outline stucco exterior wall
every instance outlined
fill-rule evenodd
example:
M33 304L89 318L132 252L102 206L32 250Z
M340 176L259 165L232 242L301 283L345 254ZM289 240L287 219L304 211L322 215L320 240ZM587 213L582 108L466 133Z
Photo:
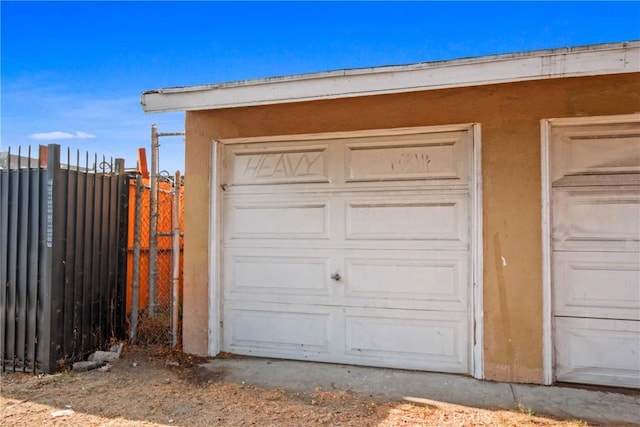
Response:
M476 122L482 125L483 235L484 267L484 325L485 375L488 380L542 383L542 285L540 120L546 118L625 114L640 111L640 74L618 75L550 80L321 101L219 110L188 112L186 116L185 258L184 321L184 351L201 354L207 353L208 325L208 237L211 139L454 124Z

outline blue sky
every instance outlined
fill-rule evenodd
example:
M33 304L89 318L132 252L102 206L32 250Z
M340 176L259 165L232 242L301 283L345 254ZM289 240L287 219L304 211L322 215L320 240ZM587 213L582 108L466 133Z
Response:
M640 1L629 2L217 2L1 2L1 123L0 152L12 147L53 143L125 159L128 167L135 167L137 147L149 147L150 124L157 123L161 132L183 131L184 113L145 114L139 104L141 92L162 87L204 84L339 69L410 63L640 39ZM171 172L184 169L182 138L161 139L160 167Z

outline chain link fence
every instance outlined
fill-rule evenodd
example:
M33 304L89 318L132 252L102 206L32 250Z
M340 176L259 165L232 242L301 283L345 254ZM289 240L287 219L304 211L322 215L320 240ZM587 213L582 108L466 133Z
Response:
M157 344L174 347L179 345L181 334L183 270L182 263L183 241L183 181L179 174L174 177L158 176L157 211L155 228L152 220L153 216L151 190L149 179L137 178L131 185L130 198L131 214L129 235L127 311L129 315L129 329L131 342L139 344ZM156 241L153 245L154 227Z

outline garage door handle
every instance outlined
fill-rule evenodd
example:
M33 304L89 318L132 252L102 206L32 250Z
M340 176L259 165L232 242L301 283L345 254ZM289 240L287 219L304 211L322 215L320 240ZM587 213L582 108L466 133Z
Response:
M335 274L331 275L331 279L335 280L336 281L340 281L341 279L341 277L339 273L333 273Z

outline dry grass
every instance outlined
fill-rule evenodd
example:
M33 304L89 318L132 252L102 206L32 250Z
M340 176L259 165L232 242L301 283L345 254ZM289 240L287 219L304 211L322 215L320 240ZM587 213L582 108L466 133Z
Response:
M196 366L204 360L175 352L169 353L128 346L110 372L89 371L80 373L70 372L47 376L8 374L2 378L0 426L62 425L69 426L157 426L161 425L202 426L220 425L231 426L408 426L587 426L579 420L558 420L537 416L524 408L492 410L467 407L438 402L391 402L361 396L348 392L317 389L302 393L290 393L280 389L264 389L244 384L231 383L211 375L207 376ZM74 413L55 418L51 413L70 408Z
M170 321L168 315L158 315L150 317L147 315L145 311L141 311L138 321L136 342L145 345L154 345L152 344L166 345L170 344Z

